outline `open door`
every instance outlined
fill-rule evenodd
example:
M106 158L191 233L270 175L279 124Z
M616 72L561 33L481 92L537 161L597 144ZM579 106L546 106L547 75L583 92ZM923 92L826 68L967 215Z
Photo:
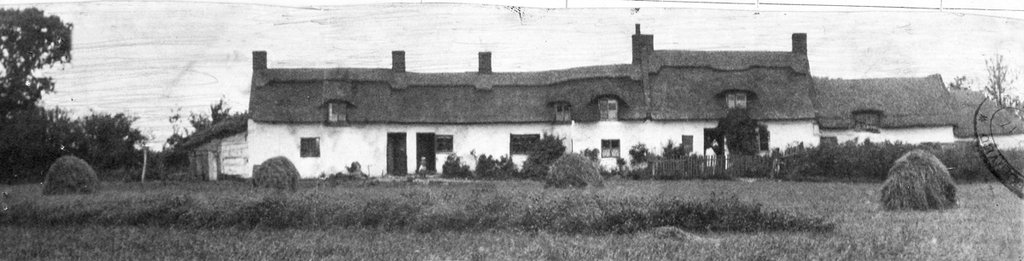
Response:
M436 172L436 158L435 137L435 133L417 133L417 150L416 154L417 164L424 164L425 169L427 170Z
M408 173L406 147L406 133L387 133L387 157L386 161L388 174L403 175Z

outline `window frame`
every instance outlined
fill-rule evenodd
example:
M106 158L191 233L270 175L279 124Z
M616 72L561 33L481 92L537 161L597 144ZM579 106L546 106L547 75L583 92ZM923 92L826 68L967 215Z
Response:
M454 135L445 135L435 134L435 153L452 153L454 150ZM442 140L447 139L447 148L442 148Z
M682 147L685 152L689 154L694 152L694 135L681 135L680 147ZM687 139L689 139L689 142L687 142Z
M346 103L338 101L334 101L332 102L328 102L327 107L327 122L334 124L343 124L348 123L348 107Z
M598 100L598 104L599 118L602 121L614 121L618 120L619 104L619 100L612 98L602 98Z
M572 120L571 113L572 109L570 103L561 102L553 104L553 108L555 116L554 118L556 122L567 122Z
M321 154L320 145L320 137L301 137L299 147L300 154L300 158L319 158ZM308 148L307 146L313 146Z
M729 109L744 109L748 108L749 102L749 94L744 92L735 91L733 92L726 93L726 107Z
M600 154L601 158L616 158L620 157L621 153L620 139L601 139L601 150Z
M510 134L509 145L509 155L524 155L529 153L530 148L532 144L538 142L541 138L540 134Z

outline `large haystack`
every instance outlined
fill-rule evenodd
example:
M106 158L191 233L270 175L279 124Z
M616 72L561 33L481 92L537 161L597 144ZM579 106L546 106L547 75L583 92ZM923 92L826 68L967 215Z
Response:
M554 187L558 188L575 187L584 187L588 186L603 187L603 178L600 174L598 164L584 156L574 153L569 153L560 157L552 164L546 177L546 182L545 187Z
M955 184L945 165L933 155L922 150L913 150L900 157L889 171L889 176L883 185L881 193L881 202L885 210L929 210L950 208L956 206L956 189Z
M42 194L47 195L62 194L91 193L98 189L99 181L97 175L91 166L83 160L71 155L58 158L49 168L46 173Z
M257 187L262 187L282 189L296 190L297 183L300 176L295 166L286 158L282 156L278 156L265 161L254 170L254 175L253 184Z

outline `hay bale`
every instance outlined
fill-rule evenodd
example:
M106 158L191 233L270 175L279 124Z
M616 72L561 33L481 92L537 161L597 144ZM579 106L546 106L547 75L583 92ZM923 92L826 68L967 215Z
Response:
M956 189L955 184L945 165L933 155L922 150L913 150L900 157L889 170L889 177L883 184L881 194L882 206L887 210L930 210L951 208L956 206Z
M685 242L706 243L719 243L721 239L717 239L705 238L700 236L696 234L687 232L679 228L671 226L663 226L661 227L657 227L651 230L650 234L656 238L669 239Z
M253 182L254 186L259 187L283 189L288 189L292 191L296 190L297 183L300 176L294 165L286 158L282 156L278 156L267 160L255 168Z
M546 177L546 182L545 187L554 187L558 188L575 187L584 187L588 186L603 187L603 178L600 174L599 168L597 163L580 154L570 153L561 156L552 164Z
M96 173L88 163L77 157L68 155L58 158L48 169L45 176L42 193L45 195L91 193L97 190L99 185L99 180Z

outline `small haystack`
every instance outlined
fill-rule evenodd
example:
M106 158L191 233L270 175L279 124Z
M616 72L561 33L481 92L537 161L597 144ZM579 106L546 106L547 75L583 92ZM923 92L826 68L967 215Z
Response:
M47 195L62 194L91 193L98 189L99 181L96 173L88 163L77 157L68 155L58 158L49 168L45 176L42 194Z
M568 153L558 158L550 167L546 180L545 187L554 187L558 188L575 187L584 187L588 186L603 187L603 178L600 174L599 168L597 163L582 155L574 153Z
M261 187L283 189L288 189L292 191L296 190L297 183L300 176L295 166L286 158L282 156L278 156L267 160L254 169L253 185L257 187Z
M889 171L889 176L883 185L881 193L881 202L884 209L889 210L930 210L951 208L956 206L956 189L955 184L945 165L933 155L923 150L913 150L900 157Z

